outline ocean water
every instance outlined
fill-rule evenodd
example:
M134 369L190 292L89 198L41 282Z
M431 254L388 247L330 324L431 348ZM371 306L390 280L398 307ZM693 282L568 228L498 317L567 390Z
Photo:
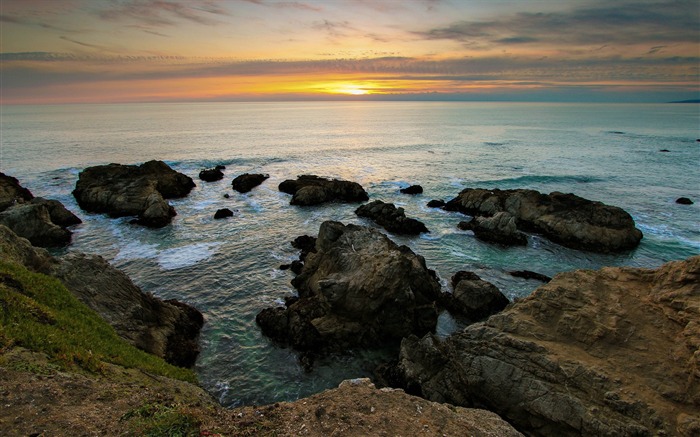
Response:
M699 105L671 104L657 105L391 102L217 103L32 106L2 106L0 133L0 165L2 172L16 177L37 196L59 199L85 221L74 229L73 243L65 250L99 254L127 273L144 290L166 299L176 298L198 307L206 317L197 369L201 384L225 405L259 404L294 399L335 386L343 379L370 375L378 359L386 358L386 351L353 352L321 360L312 373L304 373L293 351L276 346L263 337L253 319L262 308L278 304L292 292L290 272L277 269L298 255L288 242L302 234L315 235L325 219L373 226L353 214L357 205L336 204L302 208L289 205L290 196L276 190L281 181L307 173L359 181L371 197L404 206L407 214L424 222L432 232L418 237L390 237L425 257L429 267L437 271L446 290L450 276L458 270L471 270L497 285L511 300L528 295L540 283L511 277L507 270L526 269L549 275L568 270L609 266L653 267L700 253L700 117ZM561 191L622 207L632 215L645 237L638 249L618 255L601 255L564 248L532 234L528 247L507 249L484 243L455 227L464 215L425 207L429 199L451 199L465 187L530 188L544 192ZM80 171L87 166L113 162L131 164L158 158L194 178L198 185L188 197L171 202L179 213L171 225L157 231L129 224L127 220L81 212L71 194ZM233 193L229 182L243 172L269 173L270 179L248 194ZM227 165L225 180L208 184L197 179L199 170L218 164ZM445 313L440 319L438 334L447 335L460 326ZM418 183L424 187L424 195L400 195L399 188ZM236 211L232 219L213 220L215 210L226 207ZM692 197L694 206L676 205L676 197Z

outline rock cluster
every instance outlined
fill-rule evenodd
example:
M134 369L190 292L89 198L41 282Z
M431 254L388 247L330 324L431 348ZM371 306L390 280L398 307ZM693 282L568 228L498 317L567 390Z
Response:
M698 352L700 345L700 260L699 256L682 261L668 263L657 270L630 268L604 268L598 271L576 271L560 274L527 297L481 323L476 323L442 341L433 336L407 338L402 343L398 367L405 386L431 400L463 406L479 405L498 413L520 430L535 436L624 435L700 435L700 365Z
M385 203L380 200L376 200L368 204L362 205L356 209L355 213L359 216L368 218L372 220L389 231L397 234L416 235L429 231L423 223L415 219L406 217L405 213L403 208L397 208L391 203Z
M369 198L366 192L362 186L355 182L333 179L328 179L313 175L301 175L295 180L286 180L279 184L279 190L288 194L293 194L290 204L304 206L315 205L328 202L360 202L367 201Z
M172 300L164 301L143 292L122 272L113 267L100 256L71 253L58 257L53 257L44 250L35 248L25 239L20 238L7 227L0 225L0 248L2 253L34 271L56 277L82 302L96 312L112 326L119 335L138 348L163 358L172 364L184 367L192 367L199 352L198 339L199 332L203 324L203 315L191 306Z
M477 238L481 240L506 246L522 246L527 245L527 238L525 234L517 230L516 221L515 217L508 212L500 211L490 217L474 216L470 222L463 221L459 223L458 227L463 230L471 230Z
M232 188L237 191L241 193L245 193L250 191L259 185L264 181L270 177L266 174L251 174L245 173L234 178L232 182Z
M87 168L80 173L73 194L81 208L88 212L105 213L112 217L138 216L136 223L151 227L163 227L170 223L176 213L173 207L169 205L166 199L186 196L195 185L191 178L172 169L161 161L149 161L139 166L114 164L96 166Z
M555 192L546 195L533 190L517 189L519 190L477 189L467 188L446 204L445 209L475 216L491 217L500 212L506 212L514 217L518 230L540 233L556 243L572 248L604 253L617 252L632 249L638 245L642 237L642 232L635 227L634 221L630 215L620 208L589 200L570 194Z
M28 239L33 244L40 247L54 247L69 244L72 233L67 227L81 223L80 219L71 212L59 201L40 198L35 198L29 190L21 186L16 178L0 173L0 224L7 226L20 236Z
M315 246L316 252L309 252L302 271L292 282L299 294L298 298L288 299L286 307L267 308L255 317L265 335L302 351L323 352L362 346L376 346L397 341L411 333L421 335L434 330L437 320L436 302L440 296L440 285L434 273L427 269L424 259L405 246L399 247L383 234L371 228L328 221L321 225Z

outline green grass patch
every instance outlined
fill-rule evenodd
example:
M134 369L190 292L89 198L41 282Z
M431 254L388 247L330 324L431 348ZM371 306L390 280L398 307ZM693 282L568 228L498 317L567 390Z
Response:
M200 421L190 415L181 412L176 405L166 405L158 403L154 403L144 405L128 412L120 419L129 423L129 428L132 435L152 437L200 437Z
M65 370L78 368L95 373L101 372L106 362L130 368L137 368L155 374L191 382L197 382L193 371L173 366L155 356L133 347L124 340L98 315L73 296L59 280L42 274L34 273L15 263L0 259L0 350L15 345L47 354L50 360Z

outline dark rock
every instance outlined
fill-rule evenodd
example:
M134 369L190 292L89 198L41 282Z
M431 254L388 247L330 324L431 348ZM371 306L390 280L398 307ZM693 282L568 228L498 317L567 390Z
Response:
M620 208L606 205L600 202L595 202L574 195L555 192L545 195L533 190L503 190L475 189L467 188L446 204L445 209L451 211L457 211L474 216L492 216L499 212L507 212L515 217L517 228L522 231L540 233L556 243L572 248L604 253L618 252L631 249L637 246L642 237L642 232L635 227L634 221L630 215Z
M394 380L401 381L430 400L461 406L480 406L494 411L527 435L540 436L623 435L697 435L700 430L700 384L697 377L700 314L697 310L700 293L700 255L684 261L671 262L656 270L629 268L605 268L598 271L582 270L558 274L549 284L542 285L529 296L483 322L474 324L442 341L431 335L420 338L413 336L403 340Z
M678 204L688 205L692 205L694 202L690 199L686 197L681 197L676 200L677 205Z
M31 192L27 189L21 186L16 178L3 174L5 173L0 172L0 212L18 203L23 203L34 198Z
M70 211L60 202L55 200L46 199L39 197L33 199L28 203L32 204L45 206L48 210L51 221L58 226L65 227L76 225L82 223L82 220Z
M259 185L265 180L269 178L269 175L265 174L250 174L246 173L236 177L232 182L232 188L237 191L241 193L245 193L250 191Z
M385 203L379 200L376 200L368 204L362 205L356 209L355 213L359 216L369 218L387 230L396 234L417 235L424 232L429 232L425 225L421 222L415 219L406 217L403 208L396 208L392 203Z
M226 166L224 165L217 165L213 168L216 170L220 170L221 171L226 169Z
M463 230L471 230L477 238L481 240L506 246L522 246L527 245L527 236L517 230L515 217L506 212L499 212L491 217L475 217L469 222L459 222L458 227Z
M304 265L303 261L299 260L294 260L290 265L290 269L294 274L298 275L302 272Z
M294 180L284 180L279 186L280 191L293 195L290 204L304 206L321 204L321 203L337 201L340 202L361 202L369 199L367 193L359 183L334 179L328 179L312 175L303 175Z
M206 182L212 182L217 181L223 179L224 175L220 168L214 168L212 169L205 169L200 171L199 176L200 179Z
M400 189L400 192L404 194L408 194L412 195L419 194L423 193L423 189L422 186L418 185L412 185L406 188Z
M279 266L279 269L285 271L283 270L287 270L291 268L291 264L283 264Z
M514 277L518 277L520 278L537 280L546 283L550 282L552 278L543 274L542 274L527 270L519 270L517 271L509 271L508 273Z
M229 199L230 197L231 196L227 193L223 195L224 198Z
M291 243L293 247L298 249L301 251L299 259L302 261L304 261L308 254L312 252L316 252L316 244L317 238L310 236L304 235L298 237L294 240Z
M475 322L486 318L501 311L509 304L509 300L504 296L496 286L489 282L482 280L479 276L472 272L461 271L452 276L451 281L453 289L453 293L444 293L442 297L443 304L453 315L462 317L467 319L471 322Z
M670 150L666 149L660 149L659 152L670 152Z
M441 208L445 206L445 202L442 200L437 200L436 199L429 201L427 204L428 207L435 208Z
M89 167L81 172L73 194L81 208L89 212L106 213L112 217L137 216L137 223L151 227L162 227L170 223L176 212L165 199L186 196L195 185L191 178L175 171L161 161L150 161L139 166L114 164Z
M308 255L302 271L292 282L299 294L299 298L286 308L275 308L264 310L256 318L264 334L283 344L288 344L298 350L319 352L344 351L348 348L364 346L377 347L388 342L394 342L411 333L425 333L434 330L437 322L436 300L440 297L440 285L426 267L424 259L404 246L399 247L384 235L374 229L335 222L324 222L321 226L316 244L316 252Z
M52 222L49 210L45 205L38 203L26 203L14 206L0 213L0 224L7 226L20 236L27 239L34 245L41 247L53 247L65 245L69 243L72 235L71 231Z
M233 211L227 208L223 208L216 211L215 216L214 214L214 219L221 219L231 217L234 215Z

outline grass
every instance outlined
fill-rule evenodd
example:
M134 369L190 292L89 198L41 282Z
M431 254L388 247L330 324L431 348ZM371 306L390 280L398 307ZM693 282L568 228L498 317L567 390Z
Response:
M155 356L135 348L119 337L111 326L71 294L59 280L42 274L35 273L16 263L0 259L0 352L15 345L47 354L52 363L65 370L78 369L93 373L101 373L105 362L190 382L197 382L193 371L173 366Z
M180 411L177 405L169 405L157 403L150 403L142 406L128 412L121 417L121 421L128 421L130 430L132 435L136 435L150 437L198 437L201 435L200 426L200 422L192 416L184 413Z

